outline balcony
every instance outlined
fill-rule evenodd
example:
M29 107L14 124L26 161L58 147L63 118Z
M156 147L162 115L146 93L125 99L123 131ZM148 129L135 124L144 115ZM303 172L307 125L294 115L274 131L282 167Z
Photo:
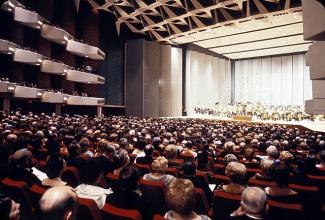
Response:
M325 99L313 99L305 101L305 112L309 114L319 114L323 115L325 111Z
M42 100L41 100L42 102L51 103L57 103L57 104L61 103L65 103L67 100L68 99L68 95L67 94L51 92L44 91L42 95Z
M76 55L92 59L97 60L104 60L105 58L105 53L102 51L97 47L88 45L88 44L74 40L68 40L67 43L66 50Z
M14 12L16 6L17 7L25 7L22 4L15 0L7 0L9 1L5 1L1 6L1 9L5 11L12 12Z
M13 93L15 89L16 85L14 83L3 81L1 81L0 84L0 93Z
M15 7L14 12L14 20L26 26L36 29L41 29L42 25L47 21L37 13L33 11L31 11L22 7Z
M14 92L14 97L19 98L37 99L43 98L42 97L43 93L41 89L29 87L21 86L16 86Z
M302 0L303 15L303 19L304 39L307 40L324 40L325 38L325 9L324 7L319 1L315 0Z
M306 54L306 63L309 67L310 65L310 76L311 80L316 80L325 79L325 61L324 63L325 57L325 42L314 42L310 47L309 45L309 50Z
M41 72L54 74L59 75L66 75L67 71L68 73L69 66L63 63L54 61L52 60L44 59L41 65Z
M24 49L16 48L15 51L13 59L14 61L23 63L33 65L41 65L43 61L44 57L44 56L36 52Z
M69 96L67 100L67 104L70 105L79 105L90 106L94 106L103 105L105 100L104 98L87 97L77 96Z
M105 78L101 76L94 74L80 71L69 69L67 73L67 75L66 79L70 81L73 81L82 83L97 84L104 84L105 80Z
M64 45L67 43L67 40L73 38L68 32L61 28L53 26L47 24L43 24L41 31L41 36L44 38L48 40L59 44Z
M0 53L8 54L12 54L14 53L16 48L19 48L19 46L9 41L0 39Z

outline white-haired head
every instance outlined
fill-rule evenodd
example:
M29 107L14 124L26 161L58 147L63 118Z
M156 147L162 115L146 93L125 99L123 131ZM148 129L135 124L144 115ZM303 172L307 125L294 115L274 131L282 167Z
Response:
M241 205L244 209L247 214L260 215L264 215L266 211L267 205L267 197L264 191L261 189L257 187L248 187L242 192L241 199Z

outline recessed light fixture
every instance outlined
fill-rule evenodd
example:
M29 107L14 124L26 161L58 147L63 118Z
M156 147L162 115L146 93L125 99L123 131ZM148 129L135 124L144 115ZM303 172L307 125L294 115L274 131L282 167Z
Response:
M88 58L90 56L87 55L84 57Z
M8 11L12 11L12 9L10 8L8 8Z

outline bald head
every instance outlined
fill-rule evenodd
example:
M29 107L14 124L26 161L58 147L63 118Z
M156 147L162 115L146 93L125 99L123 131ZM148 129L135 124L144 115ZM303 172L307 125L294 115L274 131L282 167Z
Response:
M57 220L68 219L73 220L75 215L77 204L77 196L73 189L73 188L66 186L56 186L58 187L53 187L49 189L45 192L41 198L39 203L42 214L42 219L51 220Z
M265 213L267 204L267 197L265 193L262 189L255 187L247 187L243 192L241 198L241 205L244 209L247 214L253 214L262 215Z

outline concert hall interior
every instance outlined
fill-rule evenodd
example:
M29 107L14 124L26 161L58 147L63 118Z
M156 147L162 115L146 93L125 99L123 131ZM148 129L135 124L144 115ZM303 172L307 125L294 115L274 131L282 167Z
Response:
M325 219L325 0L0 0L0 219L46 220L85 219L136 220L165 219L186 220L271 219L290 220Z

